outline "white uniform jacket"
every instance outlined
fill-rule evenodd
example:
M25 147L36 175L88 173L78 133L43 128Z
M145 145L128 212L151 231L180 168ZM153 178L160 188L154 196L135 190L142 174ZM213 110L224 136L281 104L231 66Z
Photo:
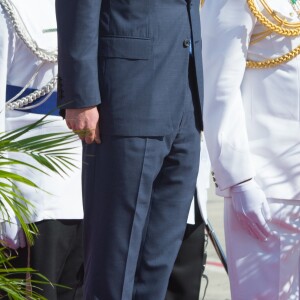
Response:
M206 0L202 9L202 29L205 96L204 101L204 126L205 134L218 194L229 197L228 188L253 176L269 198L300 199L300 60L299 56L288 62L273 68L265 69L246 69L246 59L259 61L280 56L286 53L300 45L300 37L283 37L274 33L254 45L249 44L253 34L264 30L262 26L251 13L245 0ZM277 13L291 22L300 22L289 1L281 0L267 0L268 5ZM258 0L255 1L260 10L265 14Z
M18 185L24 197L33 204L32 217L28 222L34 222L49 219L83 219L81 184L81 143L79 140L70 146L74 147L73 154L75 151L74 162L78 168L66 175L62 176L52 173L48 170L44 170L48 175L43 174L27 167L18 168L12 171L23 175L31 180L38 185L41 189L36 189L23 185ZM0 4L0 96L1 117L3 121L6 95L6 89L8 85L16 87L24 87L37 70L38 66L41 62L27 47L16 33L9 18ZM27 29L31 36L37 43L39 47L45 50L50 51L57 49L55 6L55 0L14 0L11 1L19 13ZM12 130L39 120L44 115L36 113L31 113L20 111L8 111L7 109L5 128L2 120L1 131L8 130ZM48 62L45 62L38 72L34 80L30 83L29 88L35 89L40 88L49 82L57 73L57 64ZM56 121L29 132L27 136L46 133L69 131L65 123L60 116L50 116L47 118ZM30 163L35 164L35 162L22 154L8 153L9 157L25 160Z

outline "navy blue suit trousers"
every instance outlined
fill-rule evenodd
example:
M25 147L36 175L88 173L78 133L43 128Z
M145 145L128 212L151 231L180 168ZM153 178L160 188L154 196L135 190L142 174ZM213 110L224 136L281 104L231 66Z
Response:
M83 164L83 176L85 224L85 299L92 300L164 300L169 277L180 246L185 229L190 204L194 193L199 160L200 142L199 132L196 125L198 121L195 103L197 91L193 81L194 76L186 80L186 89L185 98L182 102L183 109L178 113L177 128L169 135L155 137L103 135L101 144L84 145Z

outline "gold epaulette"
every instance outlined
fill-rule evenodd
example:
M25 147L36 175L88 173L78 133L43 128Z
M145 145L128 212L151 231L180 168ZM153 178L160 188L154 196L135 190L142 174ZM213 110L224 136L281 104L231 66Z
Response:
M251 12L257 19L259 23L263 25L266 29L266 31L255 35L254 43L262 40L270 34L275 33L282 36L289 37L295 37L300 36L300 22L289 22L281 17L274 11L271 8L266 2L265 0L260 0L260 1L268 15L268 17L263 14L257 7L254 0L247 0L247 3ZM279 57L273 59L269 59L262 61L253 61L247 60L247 68L255 68L259 69L268 68L274 67L287 62L291 60L295 57L300 54L300 45L298 47L283 55Z

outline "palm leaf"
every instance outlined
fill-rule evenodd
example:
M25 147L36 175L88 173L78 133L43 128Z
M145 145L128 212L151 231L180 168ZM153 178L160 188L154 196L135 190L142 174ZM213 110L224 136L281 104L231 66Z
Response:
M73 163L72 153L74 149L70 144L78 138L72 133L66 132L48 133L27 137L23 137L26 133L39 127L52 122L45 120L46 116L38 121L30 125L22 127L13 131L0 134L0 214L2 214L2 220L8 220L9 212L12 211L19 221L23 229L29 244L33 244L34 240L34 236L37 232L37 227L33 224L26 224L30 217L30 212L33 208L31 203L23 197L21 192L18 188L17 183L21 183L33 188L40 189L34 182L18 173L18 166L24 166L51 176L52 171L62 176L67 174L65 170L71 170L77 167ZM16 269L12 267L11 262L14 257L8 257L5 253L5 248L0 248L0 297L7 295L8 299L18 299L22 300L29 299L46 299L33 290L29 295L26 288L28 282L23 279L16 278L14 276L22 273L26 274L30 273L35 275L35 279L31 279L32 285L39 284L51 284L44 276L29 268ZM39 164L39 166L31 164L26 158L21 160L6 157L6 152L12 152L21 153ZM45 168L51 172L47 172L42 169Z

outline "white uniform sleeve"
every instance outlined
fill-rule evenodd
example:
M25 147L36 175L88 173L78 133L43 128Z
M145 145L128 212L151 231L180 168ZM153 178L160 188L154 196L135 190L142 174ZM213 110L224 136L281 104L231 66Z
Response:
M216 186L221 193L231 186L254 176L254 172L251 161L251 156L248 143L245 120L245 115L240 87L243 79L246 66L246 61L248 45L252 30L255 24L255 20L252 16L245 0L206 0L202 9L201 14L203 49L204 83L204 130L212 167L216 181Z
M0 4L0 60L0 132L4 132L5 130L5 109L6 87L8 60L9 35L7 24L7 19L6 21L4 13Z
M0 133L5 132L5 112L6 92L7 76L9 67L11 63L13 54L13 48L14 46L12 42L13 40L13 34L11 29L8 25L8 23L1 5L0 6ZM2 210L0 216L0 223L14 216L14 211L8 206L10 205L6 205L6 211Z

